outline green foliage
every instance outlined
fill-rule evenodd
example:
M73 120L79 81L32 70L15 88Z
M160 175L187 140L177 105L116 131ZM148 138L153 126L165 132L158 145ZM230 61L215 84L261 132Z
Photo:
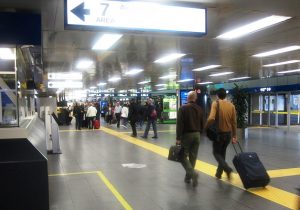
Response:
M237 127L240 128L246 128L247 126L247 113L248 109L247 94L242 90L240 88L237 84L233 84L235 85L235 87L232 92L232 103L235 105L237 118Z

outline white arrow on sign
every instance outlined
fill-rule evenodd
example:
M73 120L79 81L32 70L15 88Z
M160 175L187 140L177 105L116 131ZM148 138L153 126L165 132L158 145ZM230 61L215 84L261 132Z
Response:
M155 3L139 1L123 1L91 0L66 0L67 21L67 25L102 27L108 27L116 29L137 30L150 30L169 31L193 33L206 33L206 9L177 6L172 6Z

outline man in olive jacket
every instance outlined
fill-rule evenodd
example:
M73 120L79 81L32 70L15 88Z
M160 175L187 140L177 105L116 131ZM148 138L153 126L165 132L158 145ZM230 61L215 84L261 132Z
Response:
M200 143L200 134L203 129L203 113L202 108L195 103L198 94L194 91L189 91L187 98L188 103L179 108L177 116L176 133L176 144L181 144L183 148L184 152L182 164L186 172L186 175L184 180L186 183L190 183L192 178L194 188L198 183L198 175L194 169L196 163L199 145Z

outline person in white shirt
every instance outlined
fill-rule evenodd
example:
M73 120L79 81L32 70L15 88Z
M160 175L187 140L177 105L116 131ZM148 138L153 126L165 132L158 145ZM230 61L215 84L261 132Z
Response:
M120 106L120 102L116 102L116 105L114 111L117 122L117 127L119 128L120 127L120 123L121 113L122 107Z
M129 112L127 104L123 104L125 105L123 106L121 112L122 124L123 122L122 126L126 128L127 128L128 116L128 110Z
M94 127L93 122L95 120L97 112L97 109L92 105L94 104L90 103L88 108L87 111L86 116L88 124L88 128L91 129L95 128Z

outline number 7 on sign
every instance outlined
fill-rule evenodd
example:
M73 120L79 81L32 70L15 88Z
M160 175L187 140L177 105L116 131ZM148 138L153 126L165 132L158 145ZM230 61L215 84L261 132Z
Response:
M99 5L104 6L103 13L102 11L102 16L105 16L108 8L109 6L109 4L107 3L102 3Z

